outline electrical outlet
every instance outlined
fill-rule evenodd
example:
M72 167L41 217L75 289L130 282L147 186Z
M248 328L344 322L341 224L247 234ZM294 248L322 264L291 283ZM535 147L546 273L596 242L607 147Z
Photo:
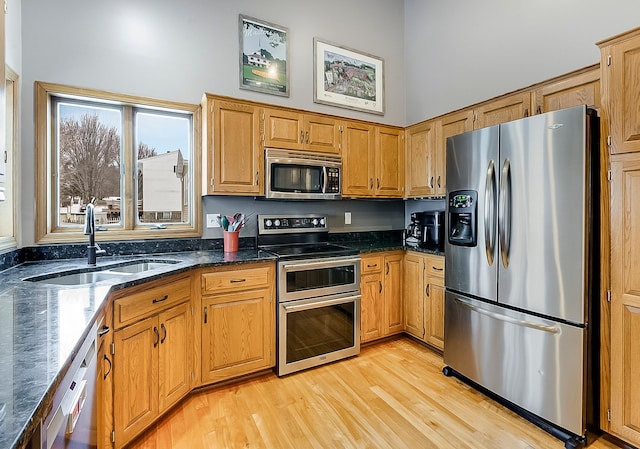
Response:
M350 225L351 223L351 212L345 212L344 223L346 225Z
M220 226L219 222L220 214L206 214L206 227L209 228L219 228Z

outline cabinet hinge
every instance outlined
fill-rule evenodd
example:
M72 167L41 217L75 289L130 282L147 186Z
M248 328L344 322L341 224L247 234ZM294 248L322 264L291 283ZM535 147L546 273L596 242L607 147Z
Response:
M195 372L193 371L191 371L191 380L194 381L195 381Z
M265 115L264 110L261 114L261 120L265 121L263 120L265 120Z
M477 112L474 112L473 115L473 122L476 122L478 117Z
M111 354L111 355L115 355L115 344L113 341L110 346Z
M214 185L214 178L212 177L210 181L210 184L212 188Z
M607 290L606 296L607 302L611 302L611 290Z
M111 443L115 443L116 442L115 437L115 432L113 429L111 432Z
M611 66L612 62L612 58L611 55L608 55L607 58L607 66Z
M611 147L612 144L612 140L611 135L608 135L607 138L607 146L610 147Z
M612 172L613 171L609 170L607 172L607 178L610 183L612 180Z
M607 409L607 421L610 422L611 422L611 410L609 409Z
M265 135L263 132L260 137L261 140L264 144L265 140Z
M341 132L342 134L343 130L343 125L339 125L338 128L339 132Z

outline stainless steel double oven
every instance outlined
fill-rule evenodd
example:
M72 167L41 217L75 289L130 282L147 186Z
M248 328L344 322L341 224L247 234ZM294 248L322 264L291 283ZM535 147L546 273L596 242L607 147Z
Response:
M277 283L277 362L276 371L279 376L358 354L360 350L360 260L356 250L328 242L328 227L326 217L315 215L294 216L290 215L259 215L258 242L260 248L278 256Z

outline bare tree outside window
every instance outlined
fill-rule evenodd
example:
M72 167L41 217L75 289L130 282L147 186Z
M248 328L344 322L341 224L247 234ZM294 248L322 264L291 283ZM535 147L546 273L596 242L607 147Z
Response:
M58 124L58 171L59 175L58 192L59 197L58 214L60 225L81 225L84 221L84 210L87 204L95 198L96 210L96 218L99 224L119 224L121 219L120 212L121 182L120 176L121 154L121 139L119 127L120 110L103 110L61 103L59 110L61 115ZM109 124L115 119L118 124Z

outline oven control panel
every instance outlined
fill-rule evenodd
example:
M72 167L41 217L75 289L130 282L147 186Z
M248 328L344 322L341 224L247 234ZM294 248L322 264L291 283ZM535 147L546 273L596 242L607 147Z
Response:
M328 231L327 217L320 215L258 215L258 223L259 233L278 233L319 232Z

